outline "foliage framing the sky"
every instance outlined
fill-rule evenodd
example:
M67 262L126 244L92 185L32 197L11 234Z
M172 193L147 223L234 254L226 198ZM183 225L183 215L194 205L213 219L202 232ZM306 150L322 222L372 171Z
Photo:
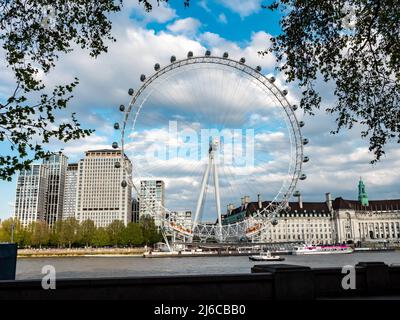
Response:
M0 3L0 41L5 57L7 66L14 76L15 82L15 88L8 98L0 101L0 143L10 145L10 155L0 155L0 179L10 180L12 175L17 171L28 167L32 161L49 156L45 146L52 138L65 142L90 135L93 130L83 129L73 113L67 121L57 121L57 111L66 108L74 87L78 84L78 79L69 84L58 85L53 88L46 88L40 78L40 74L46 74L54 67L59 55L71 52L73 44L88 50L91 56L96 57L103 52L107 52L106 40L115 40L111 35L111 23L107 14L119 11L122 3L118 1L108 0L82 0L78 1L52 0L39 0L33 1L10 0Z
M267 7L273 10L282 10L284 17L281 22L282 34L272 39L273 45L269 51L275 53L280 64L279 70L284 72L289 82L298 81L302 89L301 107L311 113L314 108L319 108L321 103L321 94L316 87L317 78L321 77L326 81L334 82L336 102L328 108L328 112L336 115L337 128L335 134L342 128L352 128L355 123L360 123L362 127L362 137L369 139L369 150L374 153L376 162L384 155L384 145L393 140L400 141L400 8L396 0L350 0L346 1L304 0L279 0Z

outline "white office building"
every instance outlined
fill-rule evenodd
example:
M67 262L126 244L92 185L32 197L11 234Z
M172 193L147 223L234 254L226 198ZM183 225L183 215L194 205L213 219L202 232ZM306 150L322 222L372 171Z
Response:
M17 181L15 206L14 211L14 217L21 222L22 226L26 227L31 223L36 221L39 219L44 219L46 213L47 175L47 168L45 165L37 164L32 164L28 170L22 170L19 175Z
M121 163L121 150L93 150L85 152L85 158L79 161L78 168L76 210L76 218L81 222L88 219L93 220L97 226L105 227L115 220L119 220L123 221L125 225L131 220L132 214L132 205L131 186L122 187L121 182L128 179L122 164L120 168L115 167L116 162ZM124 156L125 166L132 168L132 164L128 158Z
M153 217L155 222L156 226L161 226L161 220L164 216L165 212L165 186L164 181L160 180L142 180L140 183L139 208L139 219L145 215L149 215Z
M63 215L63 219L75 218L76 212L76 198L77 190L78 168L78 163L72 163L68 165L65 180L64 196Z

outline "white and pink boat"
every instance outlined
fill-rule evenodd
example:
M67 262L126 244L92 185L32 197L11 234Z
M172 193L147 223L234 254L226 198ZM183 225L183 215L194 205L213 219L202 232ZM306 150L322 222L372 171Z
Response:
M321 254L340 254L351 253L355 250L351 247L346 245L333 245L329 246L319 245L315 246L311 245L305 245L301 247L295 247L293 251L292 252L293 255L300 255Z

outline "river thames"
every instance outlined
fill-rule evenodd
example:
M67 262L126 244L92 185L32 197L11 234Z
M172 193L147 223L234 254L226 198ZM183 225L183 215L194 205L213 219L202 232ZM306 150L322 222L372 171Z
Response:
M144 258L140 256L94 256L92 257L62 257L40 258L18 258L17 263L17 270L16 279L37 279L42 278L42 267L46 265L54 265L58 278L83 278L106 277L127 277L160 275L219 274L250 273L251 267L256 264L271 264L275 262L250 262L247 256L217 257L160 258ZM359 262L380 261L390 264L400 264L400 251L393 252L361 252L348 254L328 255L285 256L285 261L279 263L302 265L314 267L341 267L345 265L354 265Z

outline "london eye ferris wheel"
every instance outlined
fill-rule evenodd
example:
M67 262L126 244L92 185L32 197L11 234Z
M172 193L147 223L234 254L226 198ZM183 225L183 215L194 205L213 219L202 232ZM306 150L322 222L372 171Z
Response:
M128 104L120 106L124 121L113 126L121 132L121 143L114 142L113 147L122 149L122 159L115 166L124 168L127 178L120 182L122 187L131 186L137 194L141 205L159 224L164 234L175 233L186 239L206 240L211 239L221 242L249 239L278 223L277 215L288 208L289 199L294 193L298 180L305 180L306 176L302 171L303 163L309 160L303 153L303 146L309 142L301 133L304 122L298 120L296 114L297 106L290 103L287 97L288 92L278 88L276 78L263 75L260 65L254 68L247 65L244 57L234 61L226 52L221 56L214 56L208 49L204 55L195 56L190 50L186 58L178 60L174 55L170 59L170 63L163 68L156 62L152 76L140 75L141 85L137 90L129 89L130 100ZM154 188L140 182L157 180L165 182L165 195L147 189ZM178 210L190 210L194 216L188 225L175 217ZM257 199L259 205L249 214L245 214L244 207L248 205L248 199ZM132 160L133 166L125 166L125 154Z

